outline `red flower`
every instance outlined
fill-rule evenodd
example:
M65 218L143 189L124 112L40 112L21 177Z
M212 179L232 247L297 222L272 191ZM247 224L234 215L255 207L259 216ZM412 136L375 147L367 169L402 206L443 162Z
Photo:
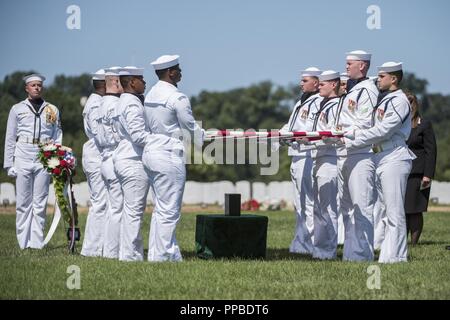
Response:
M52 170L53 174L58 175L61 173L61 169L58 167L57 167Z
M45 158L50 158L52 154L52 152L50 151L44 151L44 153L43 153Z
M60 160L60 165L64 167L68 167L69 164L68 163L66 160Z
M64 156L65 155L65 151L63 150L58 150L57 153L58 156Z

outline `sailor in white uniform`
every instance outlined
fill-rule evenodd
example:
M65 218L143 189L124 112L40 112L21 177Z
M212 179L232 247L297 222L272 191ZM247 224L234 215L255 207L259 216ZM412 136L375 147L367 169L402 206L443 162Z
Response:
M107 206L107 197L106 188L100 170L102 161L101 154L101 147L96 143L95 136L97 133L98 121L97 123L99 109L102 103L102 98L106 91L105 82L105 72L103 68L92 75L92 82L95 91L90 95L84 107L82 115L83 115L84 129L88 140L83 146L82 163L84 172L86 176L89 190L90 200L90 206L87 218L81 255L86 256L101 256L103 248L104 229Z
M373 239L374 241L373 218L375 167L370 146L351 149L347 150L344 146L337 148L338 157L338 172L339 204L345 227L345 235L343 259L349 261L372 261L374 257ZM371 54L360 50L347 53L347 71L349 78L347 85L347 94L341 101L334 127L338 130L348 131L355 129L369 129L372 125L372 112L377 100L378 90L372 81L366 77L370 64Z
M314 148L314 144L294 142L290 144L288 151L288 155L292 157L291 167L290 168L292 181L294 185L294 201L296 220L295 234L290 246L289 251L294 253L313 254L313 231L314 227L313 214L314 200L312 172L313 168L312 151ZM303 93L301 98L294 107L288 123L283 126L281 131L312 131L315 115L319 111L322 98L319 94L319 82L318 77L322 72L316 67L311 67L301 72L301 81L300 85Z
M4 154L4 167L9 177L16 177L16 233L19 245L21 249L29 248L40 249L44 246L44 231L46 215L46 210L50 179L50 174L45 170L37 157L40 143L54 142L61 145L62 139L62 134L59 111L57 107L42 99L44 77L37 73L24 77L26 91L28 96L25 100L14 105L9 112L6 131Z
M343 218L342 212L338 209L338 244L343 246L344 242L345 232ZM347 92L346 87L347 89L347 83L349 79L348 74L345 72L341 73L340 74L340 78L341 82L340 83L339 96L344 96ZM338 208L340 207L339 204L339 192L337 195L337 200Z
M315 142L316 149L314 151L313 163L314 207L314 246L313 257L320 259L335 259L337 254L338 211L337 202L338 187L337 186L337 159L336 148L332 145L326 144L323 139ZM339 72L329 70L319 74L319 93L322 98L319 111L315 115L313 131L332 131L339 101L340 77Z
M416 156L408 149L406 142L411 132L411 109L408 99L399 86L403 76L402 63L388 62L379 67L378 84L380 91L388 91L387 95L380 101L374 114L375 125L369 129L354 128L346 134L345 143L348 150L367 146L372 147L375 153L373 158L376 166L376 173L380 186L381 201L384 205L387 219L385 230L384 240L381 245L379 263L394 263L407 261L407 244L406 221L404 209L404 204L407 180L412 166L412 161Z
M175 233L177 224L179 220L186 177L185 160L186 151L183 141L193 141L196 146L202 146L204 132L195 121L192 112L189 98L178 89L177 84L182 78L178 55L163 55L151 63L154 68L159 80L151 89L145 97L145 118L151 132L155 136L151 143L146 145L143 156L143 162L149 173L150 177L151 190L155 206L153 210L150 229L148 261L181 261L182 257Z
M123 191L118 177L116 174L112 156L119 143L120 138L114 126L114 119L116 118L120 95L123 91L119 80L119 73L122 67L112 67L105 70L106 92L102 99L102 103L99 110L98 117L98 127L95 139L102 149L102 153L101 174L107 191L108 199L108 209L104 225L105 231L104 230L103 257L115 259L119 258L121 221L123 208Z
M143 78L143 68L137 68L133 66L129 66L121 69L120 74L120 81L124 91L120 98L116 118L114 124L120 137L120 142L113 154L114 166L123 191L123 210L121 222L119 260L124 261L142 261L144 253L141 232L141 227L146 206L146 202L149 186L149 179L142 163L142 155L144 146L150 141L151 135L145 123L143 105L143 95L146 83Z

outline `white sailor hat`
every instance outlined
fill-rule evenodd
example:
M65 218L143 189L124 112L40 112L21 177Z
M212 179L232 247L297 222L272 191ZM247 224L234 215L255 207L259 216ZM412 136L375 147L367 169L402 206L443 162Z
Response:
M387 73L394 72L402 70L402 62L385 62L387 63L383 63L381 66L377 67L378 69L378 73Z
M32 81L39 81L43 82L46 78L43 76L39 74L31 74L26 76L22 79L24 80L26 84Z
M319 81L327 81L340 79L340 73L333 70L328 70L323 72L319 75Z
M349 78L348 74L345 72L341 73L340 74L340 80L343 81L348 81L349 79Z
M179 64L179 55L162 55L150 64L154 67L155 70L160 70L169 68Z
M356 50L346 53L346 56L347 54L346 60L355 60L370 61L371 59L371 54L366 52L367 51L360 50Z
M105 71L105 76L119 76L119 73L122 68L123 67L117 66L112 66L114 67L106 68Z
M302 71L301 72L302 77L318 77L322 72L321 70L315 67L310 67Z
M105 78L105 71L104 69L100 69L98 70L94 73L91 74L92 78L92 80L103 80L104 82Z
M144 68L138 68L134 66L128 66L121 68L121 69L119 73L120 76L143 76L144 70Z

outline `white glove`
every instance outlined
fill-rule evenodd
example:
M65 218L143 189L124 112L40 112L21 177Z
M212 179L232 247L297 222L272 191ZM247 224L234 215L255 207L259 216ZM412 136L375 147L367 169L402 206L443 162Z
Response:
M340 139L341 138L333 137L323 137L322 139L323 143L327 144L325 145L329 145L336 144Z
M351 130L344 133L344 137L350 139L350 140L354 140L355 138L355 129L353 130Z
M14 167L11 167L7 168L7 174L9 177L16 178L17 176L17 172Z

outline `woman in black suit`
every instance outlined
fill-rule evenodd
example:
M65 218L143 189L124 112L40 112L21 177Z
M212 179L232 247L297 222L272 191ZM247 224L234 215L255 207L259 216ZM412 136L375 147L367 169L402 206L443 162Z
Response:
M437 151L435 137L431 122L420 117L418 101L415 95L409 93L407 96L412 108L412 129L407 143L410 150L418 157L413 161L411 173L408 179L405 200L405 208L407 223L407 234L411 233L411 245L417 244L423 228L423 217L422 213L427 211L431 182L434 177L436 162L436 155Z

